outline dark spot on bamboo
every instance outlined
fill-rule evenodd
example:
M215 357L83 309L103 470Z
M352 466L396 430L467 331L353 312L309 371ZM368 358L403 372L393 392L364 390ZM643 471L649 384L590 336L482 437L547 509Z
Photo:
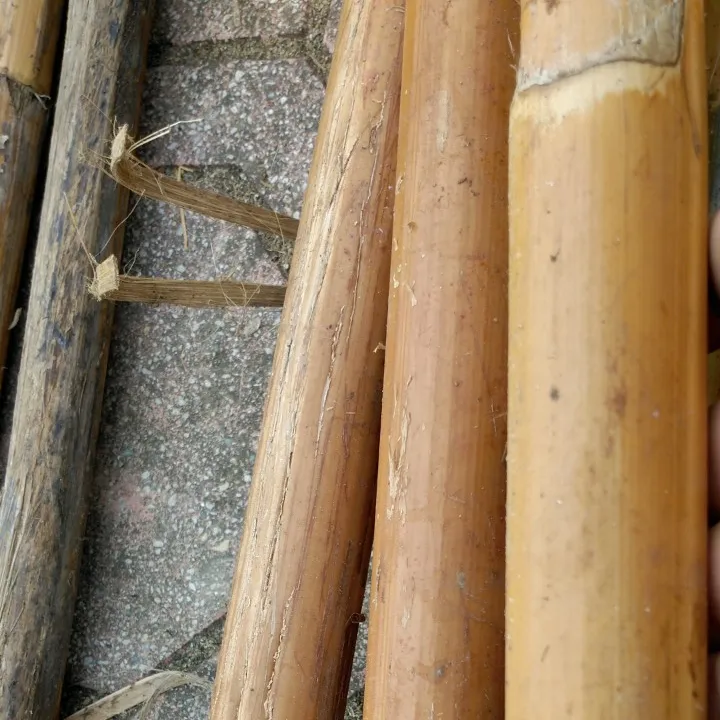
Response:
M559 249L558 251L550 255L550 261L553 263L557 262L560 253Z
M546 645L542 653L541 658L541 663L544 662L548 654L550 647L549 645Z
M620 418L624 417L627 403L627 394L624 387L619 387L614 390L612 395L609 400L609 406Z
M560 397L559 389L555 386L552 386L550 390L550 396L551 400L556 401L558 401Z
M557 7L559 3L559 0L545 0L546 8L548 14L551 14Z

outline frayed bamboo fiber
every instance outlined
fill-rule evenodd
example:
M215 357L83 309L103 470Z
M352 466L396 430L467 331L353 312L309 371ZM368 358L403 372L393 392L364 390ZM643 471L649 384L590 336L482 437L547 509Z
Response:
M203 215L260 231L272 233L289 240L296 239L299 221L265 208L241 202L232 198L193 186L154 170L137 158L132 152L146 141L142 139L135 144L128 133L127 127L120 127L113 142L111 157L109 163L109 171L116 181L136 194L172 204Z
M285 295L285 287L265 285L231 280L203 281L131 276L119 274L116 256L112 255L95 268L94 277L89 287L89 292L95 299L150 304L168 304L196 308L227 307L282 307Z

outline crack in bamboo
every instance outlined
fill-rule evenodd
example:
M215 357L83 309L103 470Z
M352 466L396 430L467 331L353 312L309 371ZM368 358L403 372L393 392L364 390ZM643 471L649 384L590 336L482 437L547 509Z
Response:
M233 198L192 186L179 180L165 175L151 168L134 155L132 151L141 143L134 143L129 135L127 126L123 126L118 131L113 142L109 168L111 176L120 184L137 194L173 204L181 208L260 231L269 232L293 241L297 236L299 220L262 207L238 201Z

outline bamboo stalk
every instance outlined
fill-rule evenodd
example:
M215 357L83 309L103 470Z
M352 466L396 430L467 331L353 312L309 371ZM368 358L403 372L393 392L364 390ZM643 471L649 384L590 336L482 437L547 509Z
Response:
M94 276L89 288L90 294L97 300L109 300L119 302L131 302L149 304L169 304L197 308L226 307L282 307L285 295L285 287L265 285L227 279L212 281L180 280L164 278L119 275L116 255L111 255L95 268Z
M91 267L85 252L97 255L106 244L112 252L119 252L128 194L100 169L84 163L82 157L102 155L111 139L111 116L132 125L139 111L140 85L149 30L150 0L115 0L111 3L70 0L67 33L31 290L5 482L0 500L0 718L53 718L57 714L71 626L87 500L100 411L111 322L111 303L97 304L85 290Z
M343 715L371 547L383 365L382 343L385 335L397 135L403 15L397 0L346 0L343 10L288 286L241 547L239 553L211 709L212 720L283 718L298 720L332 720Z
M262 207L244 203L229 197L189 185L176 178L169 177L151 168L137 158L133 153L136 148L148 141L149 137L135 143L121 127L116 137L109 165L110 172L117 182L137 194L168 203L221 220L227 221L257 230L274 233L288 239L296 239L299 222L294 218L280 214Z
M48 112L44 99L51 91L52 73L61 14L65 3L61 0L0 0L0 128L0 384L1 388L11 322L15 312L15 303L35 188L36 177L45 134Z
M364 712L366 718L499 718L503 717L504 548L507 340L507 140L509 108L514 85L512 47L517 47L518 15L515 0L477 3L470 0L410 0L407 4L396 205L373 566L369 645Z
M507 720L552 719L562 717L684 720L706 717L707 497L706 451L707 129L702 0L648 0L616 4L590 0L584 3L522 3L523 47L510 127L510 288L507 598Z

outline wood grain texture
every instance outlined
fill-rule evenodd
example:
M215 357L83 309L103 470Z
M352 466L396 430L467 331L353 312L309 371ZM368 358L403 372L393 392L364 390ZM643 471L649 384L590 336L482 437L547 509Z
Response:
M623 2L616 38L630 37L637 28L656 29L658 44L679 46L677 57L642 54L623 60L597 53L589 42L582 71L546 83L522 86L513 101L510 131L510 268L507 589L507 720L555 720L562 717L682 720L706 717L707 511L706 428L707 200L707 123L702 0L674 3L683 12L664 30L658 23L664 2ZM609 4L592 0L551 21L553 3L523 2L521 75L537 78L550 38L583 38L585 30L603 18Z
M9 339L9 328L16 309L15 304L36 182L36 176L46 130L47 111L44 100L38 95L50 93L55 52L64 2L59 0L0 0L0 389Z
M133 125L139 109L139 91L149 30L149 0L71 0L64 56L32 282L6 475L0 505L0 718L53 718L57 714L70 634L88 492L98 425L111 323L111 304L97 304L85 290L92 269L80 242L92 253L99 253L127 212L127 193L99 169L85 163L84 158L107 153L112 131L110 116ZM122 227L108 248L118 253Z
M386 318L401 65L402 6L395 0L345 0L282 317L242 541L233 586L211 709L212 720L257 720L261 719L326 720L342 718L367 572L372 534Z
M36 182L36 176L46 128L47 110L28 88L0 75L0 390L2 381L10 334L9 328L15 315L18 284L23 260Z
M507 356L507 141L509 108L514 86L512 47L518 47L518 12L515 0L409 0L406 12L398 170L380 456L364 717L373 720L415 718L503 718L505 475Z
M56 46L59 34L63 10L66 4L63 0L0 0L0 74L17 83L21 83L40 95L47 95L51 89Z

